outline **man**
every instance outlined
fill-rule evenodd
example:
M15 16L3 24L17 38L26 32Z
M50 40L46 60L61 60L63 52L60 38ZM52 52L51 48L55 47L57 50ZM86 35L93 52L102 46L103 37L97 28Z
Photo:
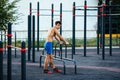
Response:
M61 41L65 44L70 44L59 34L58 29L60 29L61 23L60 21L56 21L55 24L55 26L51 28L50 29L48 32L46 39L46 41L44 45L46 52L47 52L46 57L44 63L44 73L46 73L51 74L52 72L51 71L47 69L48 65L48 62L50 62L50 66L52 67L53 71L60 72L61 72L61 70L57 68L55 68L55 66L53 62L53 56L52 53L53 53L52 49L53 51L52 46L53 38L55 37L56 40L60 43L61 43Z

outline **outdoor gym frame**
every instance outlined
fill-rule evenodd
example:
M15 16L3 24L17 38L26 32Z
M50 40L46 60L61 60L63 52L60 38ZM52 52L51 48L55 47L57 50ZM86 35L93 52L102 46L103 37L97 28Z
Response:
M38 11L33 13L37 13L37 51L39 51L39 26L40 28L39 21L39 16L51 16L51 26L53 26L54 18L54 16L60 16L60 20L62 23L62 12L72 12L73 16L72 14L73 19L72 26L72 54L75 54L75 25L76 17L84 17L84 56L86 56L86 39L87 41L86 33L87 29L86 31L87 25L87 17L98 17L98 22L97 26L98 24L97 31L97 54L99 54L100 50L98 49L102 48L102 58L104 61L105 57L105 20L106 16L109 16L109 25L110 29L109 27L110 37L110 43L109 48L110 56L112 56L112 22L111 24L112 20L112 16L116 16L120 15L120 14L110 14L112 13L111 8L116 7L120 7L120 5L111 5L111 1L110 0L109 5L105 5L107 4L103 1L102 5L101 6L98 2L98 6L89 6L87 5L87 1L85 0L84 5L85 6L76 6L75 1L73 4L73 9L71 10L62 10L62 3L60 3L60 10L54 10L54 6L52 3L51 8L52 9L40 9L39 6L39 1L37 4L37 9L32 9L32 3L30 3L30 15L28 17L28 60L30 61L31 44L31 31L33 31L32 35L33 35L32 41L33 45L33 50L32 55L33 53L32 58L34 63L35 61L35 35L34 37L35 33L35 18L34 14L32 19L32 10L36 10ZM98 14L96 15L87 15L87 11L96 11L94 10L98 11ZM40 10L41 11L44 10L46 11L51 10L51 15L45 14L40 14ZM84 15L76 15L76 11L78 10L79 11L83 10L84 11ZM106 7L109 8L109 14L106 14ZM55 15L54 12L55 11L60 12L60 14L59 15ZM62 36L62 28L61 26L60 33ZM80 9L80 7L82 7L85 9ZM101 29L100 31L100 27L101 25ZM33 28L30 27L33 26ZM31 24L32 23L34 24ZM31 30L32 29L34 30Z

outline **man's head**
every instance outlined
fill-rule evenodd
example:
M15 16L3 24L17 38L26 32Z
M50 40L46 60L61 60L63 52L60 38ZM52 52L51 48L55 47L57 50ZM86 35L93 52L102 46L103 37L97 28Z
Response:
M56 28L59 29L61 25L61 22L60 21L56 21L55 24Z

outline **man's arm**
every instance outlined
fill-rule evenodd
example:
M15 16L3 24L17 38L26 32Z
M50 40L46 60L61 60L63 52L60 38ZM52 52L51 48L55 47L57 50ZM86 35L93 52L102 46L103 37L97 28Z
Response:
M63 41L65 44L69 44L59 33L55 28L55 31L56 35L59 39L59 40Z

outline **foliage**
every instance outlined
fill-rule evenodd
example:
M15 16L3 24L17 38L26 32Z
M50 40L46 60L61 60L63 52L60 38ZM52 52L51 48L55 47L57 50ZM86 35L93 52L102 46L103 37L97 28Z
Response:
M17 12L18 10L16 5L18 1L19 2L21 0L14 0L10 2L10 0L0 0L0 30L6 30L7 28L7 23L11 22L11 23L15 22L18 18L18 15L15 15L19 13Z

